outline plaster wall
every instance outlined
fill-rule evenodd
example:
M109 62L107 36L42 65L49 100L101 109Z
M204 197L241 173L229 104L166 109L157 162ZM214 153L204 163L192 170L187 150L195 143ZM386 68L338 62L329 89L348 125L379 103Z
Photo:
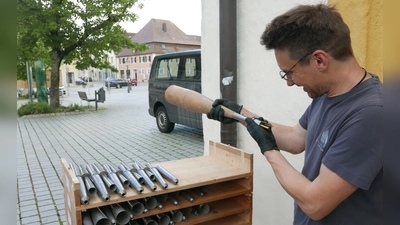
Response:
M254 0L250 1L237 1L238 74L236 75L238 86L238 103L269 120L292 126L297 123L299 118L312 100L303 92L302 88L294 87L289 88L279 75L280 70L276 63L273 51L267 51L260 43L260 37L267 24L276 16L299 4L316 4L322 2L318 0L287 0L277 1ZM291 224L293 220L293 199L285 192L277 181L269 164L261 154L258 146L241 124L238 128L238 147L254 154L254 169L253 224L257 225L266 224ZM202 0L202 75L203 79L202 88L203 94L213 99L220 98L219 83L219 1L209 0ZM209 120L203 115L205 154L208 154L208 140L220 141L220 122ZM284 154L291 164L300 171L303 164L303 154L295 155Z

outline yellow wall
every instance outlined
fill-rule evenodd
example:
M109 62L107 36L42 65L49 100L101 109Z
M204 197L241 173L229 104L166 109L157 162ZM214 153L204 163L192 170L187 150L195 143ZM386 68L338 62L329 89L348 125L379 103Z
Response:
M20 88L28 88L28 84L27 80L17 80L17 89ZM50 86L51 81L50 83L51 72L50 70L46 70L46 81L47 87L51 87ZM36 80L33 80L32 84L32 88L36 88ZM62 86L62 82L60 78L59 86ZM61 70L60 73L61 75Z
M383 0L329 0L329 5L336 5L344 20L349 27L351 32L352 44L355 55L360 65L368 70L368 71L377 75L383 80Z
M398 10L400 6L400 2L397 0L385 0L384 9L384 59L384 69L385 77L388 77L388 75L397 75L397 78L399 78L400 70L399 56L400 54L400 14Z

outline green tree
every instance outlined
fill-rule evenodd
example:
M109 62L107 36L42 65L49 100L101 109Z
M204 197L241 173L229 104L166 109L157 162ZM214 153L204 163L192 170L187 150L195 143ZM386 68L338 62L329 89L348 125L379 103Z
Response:
M125 21L135 22L138 16L130 10L134 7L142 8L143 5L136 0L17 0L17 60L18 78L26 78L26 69L25 62L33 62L39 59L43 59L49 67L51 72L50 90L51 88L50 105L54 108L59 108L59 71L61 63L70 64L75 63L77 69L85 69L92 67L103 69L109 68L114 71L117 70L106 60L108 51L120 52L123 46L133 50L144 51L147 49L147 45L133 42L125 36L126 32L118 23Z

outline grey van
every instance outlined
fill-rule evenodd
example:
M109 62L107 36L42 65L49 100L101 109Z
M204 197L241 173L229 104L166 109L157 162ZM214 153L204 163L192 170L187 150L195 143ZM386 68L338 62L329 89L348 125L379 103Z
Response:
M156 118L156 123L159 130L164 133L170 133L174 128L176 123L196 128L202 129L202 117L201 113L192 112L168 103L165 99L165 90L171 85L175 85L201 93L201 50L188 50L190 51L185 51L163 54L156 56L153 61L150 74L148 91L149 95L149 107L148 111L150 115Z

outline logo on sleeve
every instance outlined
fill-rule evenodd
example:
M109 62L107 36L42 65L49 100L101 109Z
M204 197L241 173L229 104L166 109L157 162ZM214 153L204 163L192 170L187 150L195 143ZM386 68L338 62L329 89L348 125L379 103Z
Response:
M319 137L317 141L317 143L321 151L324 151L328 140L329 138L329 130L325 130Z

